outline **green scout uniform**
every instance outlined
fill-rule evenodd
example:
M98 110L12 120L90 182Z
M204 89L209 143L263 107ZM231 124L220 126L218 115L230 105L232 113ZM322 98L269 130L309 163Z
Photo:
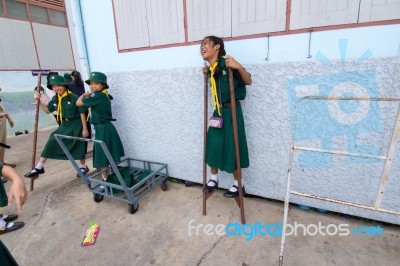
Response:
M86 107L90 108L90 116L91 114L90 122L94 125L95 133L95 139L98 140L103 141L106 145L115 163L121 162L121 157L125 156L123 147L118 133L115 127L111 122L112 118L111 106L111 102L109 98L105 93L96 91L86 98L82 100ZM107 167L109 163L106 156L104 152L98 143L95 143L93 149L93 167L96 168Z
M2 242L0 239L0 265L3 266L18 266L18 265L13 257L7 248ZM8 205L8 199L7 194L5 190L3 182L0 181L0 207L4 207ZM0 173L1 175L3 169L3 165L1 161L0 163Z
M233 173L236 168L235 151L233 132L231 108L230 106L225 106L221 108L221 113L223 120L223 127L219 128L209 127L207 132L206 155L205 160L208 165L229 173ZM244 121L242 109L240 104L236 104L236 114L240 159L240 164L241 168L245 168L249 167L249 160ZM229 76L228 69L225 64L225 59L221 58L218 63L219 75L216 79L217 91L219 102L225 105L230 103L230 99ZM246 89L245 84L237 70L233 70L234 89L236 101L244 100L246 96ZM218 117L218 111L214 110L213 116Z
M86 108L82 107L77 107L76 103L78 96L72 93L69 94L61 99L62 117L61 125L53 132L51 134L41 154L41 157L60 160L69 160L54 137L54 134L66 135L76 137L83 137L82 132L83 128L80 113L85 113ZM86 152L86 142L75 140L63 139L64 144L71 154L74 160L84 159ZM57 110L57 96L56 94L48 104L47 107L50 112L53 112Z
M0 265L3 266L16 266L18 265L7 248L6 247L0 240ZM7 195L3 182L0 181L0 207L4 207L8 205L8 199ZM0 173L2 173L3 167L3 165L1 161L0 163Z
M0 239L0 265L3 266L18 266L17 262L15 260L7 248Z

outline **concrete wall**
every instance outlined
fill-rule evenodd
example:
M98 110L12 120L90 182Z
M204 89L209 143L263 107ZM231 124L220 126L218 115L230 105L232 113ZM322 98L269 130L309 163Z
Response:
M269 61L264 60L267 54L267 40L263 38L225 42L228 53L243 63L252 75L253 83L248 89L248 95L243 104L250 156L250 168L243 170L246 188L249 193L269 198L283 200L285 194L289 155L296 113L294 108L299 97L306 95L331 96L399 97L399 66L400 25L389 25L312 33L311 58L307 59L309 33L277 37L271 37ZM88 55L92 71L103 71L109 76L110 92L114 96L113 113L128 156L168 163L171 176L197 182L202 182L203 124L203 79L200 69L203 63L199 53L199 45L123 53L117 52L111 1L100 0L101 4L96 2L96 17L92 14L93 4L89 1L82 1L82 14L85 27ZM398 104L367 102L305 102L299 112L296 139L297 145L377 155L385 155L388 151ZM305 153L296 153L293 162L292 185L293 190L369 205L374 204L384 164L381 160ZM291 201L334 211L400 224L399 216L381 213L299 198L292 196ZM400 211L400 192L399 148L396 142L396 154L384 195L382 208ZM221 186L227 188L232 184L232 176L221 174Z

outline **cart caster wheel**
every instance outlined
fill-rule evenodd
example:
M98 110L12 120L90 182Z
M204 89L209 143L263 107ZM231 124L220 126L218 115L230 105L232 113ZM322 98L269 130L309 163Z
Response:
M161 187L162 191L167 191L168 189L168 187L167 180L165 180L161 183Z
M129 204L128 210L130 214L132 214L136 213L139 208L139 202L136 209L134 206L134 204Z
M102 201L104 198L104 196L99 194L94 194L94 198L93 196L94 201L98 203Z

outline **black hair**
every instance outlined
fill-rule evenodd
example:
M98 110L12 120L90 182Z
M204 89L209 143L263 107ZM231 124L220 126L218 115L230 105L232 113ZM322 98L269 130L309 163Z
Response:
M84 87L83 81L81 77L81 75L79 71L78 71L75 70L71 72L71 76L75 77L74 78L74 82L79 86Z
M210 35L212 36L207 36L202 40L208 39L214 43L214 45L218 45L218 44L220 45L220 49L218 54L218 58L222 58L221 57L226 55L226 52L224 47L224 43L222 39L223 38L221 38L214 36Z
M103 89L101 91L108 89L108 87L106 83L100 83L103 85ZM113 100L113 96L111 94L107 94L110 100Z
M213 42L214 45L220 45L220 48L218 52L218 59L219 59L226 55L226 52L224 47L224 43L222 39L223 38L221 38L214 36L210 35L212 36L207 36L202 40L204 41L205 39L209 39L209 41ZM221 71L218 64L214 72L214 78L217 80L219 77Z

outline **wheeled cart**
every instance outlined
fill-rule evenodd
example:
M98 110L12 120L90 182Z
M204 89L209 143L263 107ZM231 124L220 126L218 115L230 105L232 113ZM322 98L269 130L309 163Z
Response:
M129 204L128 211L132 214L136 213L139 207L139 199L157 185L160 184L163 191L168 189L167 183L168 173L168 169L167 164L130 158L125 158L122 162L117 165L112 158L106 145L101 141L55 134L54 137L82 179L87 184L89 189L93 194L94 201L101 202L105 197L124 202ZM76 141L80 141L93 142L99 146L104 152L111 165L105 170L101 171L100 169L84 174L80 171L79 167L66 147L62 139L68 139ZM107 181L102 179L103 172L107 172Z

